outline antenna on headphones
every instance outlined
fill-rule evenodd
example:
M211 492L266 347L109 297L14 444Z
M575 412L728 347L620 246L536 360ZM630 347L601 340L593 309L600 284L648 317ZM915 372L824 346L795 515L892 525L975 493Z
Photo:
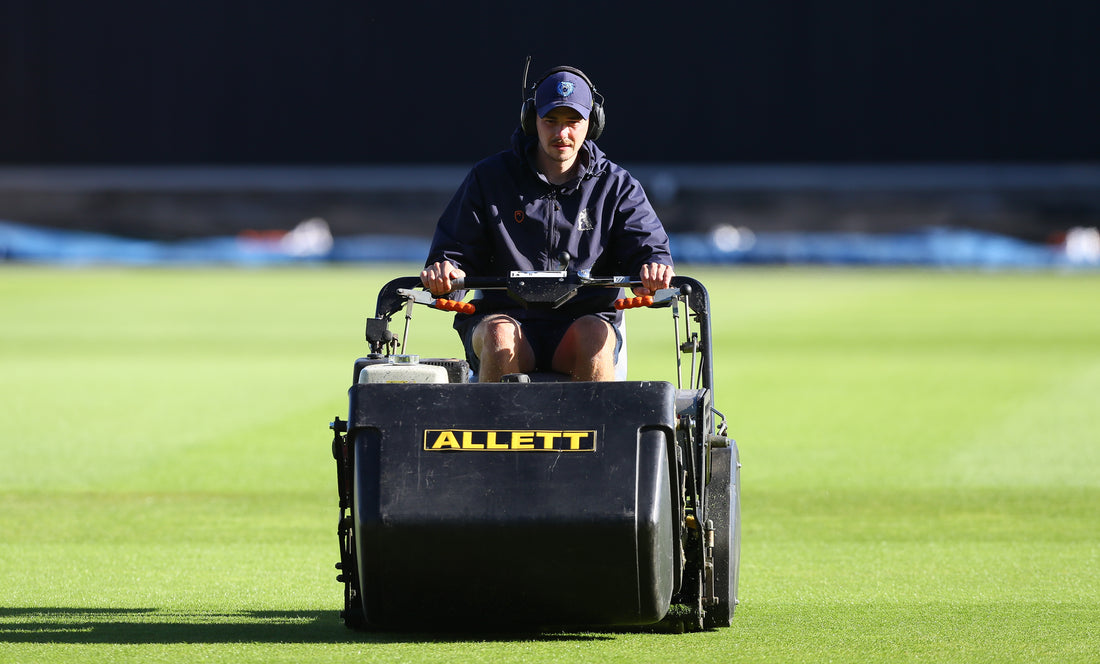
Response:
M528 55L526 59L523 72L523 76L521 94L521 101L526 101L527 97L527 84L528 74L530 63L532 59L532 55Z

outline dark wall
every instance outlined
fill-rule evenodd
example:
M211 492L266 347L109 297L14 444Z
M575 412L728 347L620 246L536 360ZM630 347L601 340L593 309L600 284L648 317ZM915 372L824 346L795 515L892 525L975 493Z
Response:
M602 2L416 2L192 0L185 3L0 0L0 164L186 163L466 163L505 146L518 114L523 58L534 55L533 76L553 65L570 63L587 71L607 98L608 129L600 145L620 162L1044 162L1100 160L1100 1L1080 0L1035 2L982 0L853 0L792 2L761 0L734 3Z

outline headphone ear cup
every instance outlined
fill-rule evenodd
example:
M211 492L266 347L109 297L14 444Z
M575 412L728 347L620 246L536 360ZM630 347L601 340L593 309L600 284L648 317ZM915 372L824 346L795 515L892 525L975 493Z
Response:
M589 127L588 134L586 138L593 141L599 138L603 131L605 123L605 117L603 105L594 102L589 117Z
M520 113L520 126L526 135L532 136L537 134L537 130L535 124L535 117L536 113L534 109L534 102L532 97L523 102Z

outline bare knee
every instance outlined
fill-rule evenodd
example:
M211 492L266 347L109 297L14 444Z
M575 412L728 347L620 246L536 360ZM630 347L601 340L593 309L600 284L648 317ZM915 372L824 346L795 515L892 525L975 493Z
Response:
M617 339L613 329L608 322L597 316L585 316L576 320L568 329L555 353L553 362L555 370L571 375L576 380L589 380L594 381L613 380L615 376L614 357Z
M489 316L479 323L473 332L472 347L480 363L479 382L496 382L505 374L531 370L533 366L533 353L523 334L519 324L513 319L504 315Z

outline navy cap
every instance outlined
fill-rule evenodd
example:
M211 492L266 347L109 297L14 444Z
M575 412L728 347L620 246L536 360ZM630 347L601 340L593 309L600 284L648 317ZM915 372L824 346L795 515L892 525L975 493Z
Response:
M592 93L590 88L583 78L571 72L563 71L552 74L539 84L535 94L534 103L538 116L543 117L554 108L564 106L572 108L579 112L584 119L588 119L593 103Z

